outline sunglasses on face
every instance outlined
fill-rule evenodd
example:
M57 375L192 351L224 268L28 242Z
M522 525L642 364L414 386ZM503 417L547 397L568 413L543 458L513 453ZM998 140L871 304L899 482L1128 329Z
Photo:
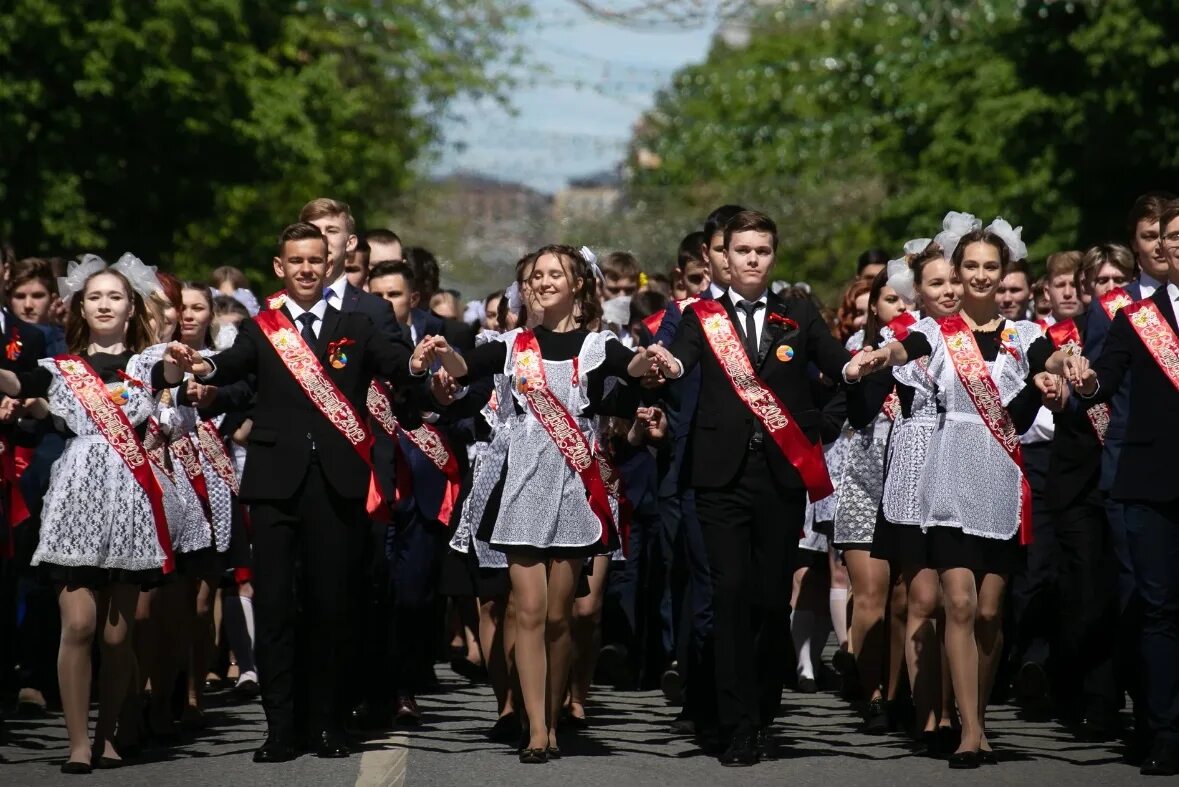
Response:
M701 284L705 279L705 273L693 273L685 276L686 282L695 285Z

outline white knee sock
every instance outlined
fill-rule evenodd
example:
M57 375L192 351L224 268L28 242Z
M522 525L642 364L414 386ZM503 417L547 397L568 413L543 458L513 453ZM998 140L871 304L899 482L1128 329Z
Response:
M797 674L799 678L814 678L814 672L811 643L815 621L815 613L811 610L794 608L791 614L791 634L797 661Z
M848 590L844 588L831 588L829 592L829 606L831 623L839 646L843 647L848 641L848 623L847 619L848 597Z
M223 600L223 624L226 637L236 658L240 673L257 673L254 658L254 618L251 598L234 595L226 595Z

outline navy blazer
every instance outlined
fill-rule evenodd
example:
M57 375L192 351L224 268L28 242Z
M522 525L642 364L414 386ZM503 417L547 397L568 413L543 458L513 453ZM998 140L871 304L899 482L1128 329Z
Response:
M1113 488L1114 478L1126 432L1128 410L1130 401L1131 379L1127 377L1118 393L1110 402L1110 422L1102 449L1099 489L1108 493ZM1083 355L1093 361L1101 356L1111 325L1111 320L1097 299L1093 299L1088 310L1083 345ZM1124 288L1134 301L1142 299L1141 283L1136 280Z

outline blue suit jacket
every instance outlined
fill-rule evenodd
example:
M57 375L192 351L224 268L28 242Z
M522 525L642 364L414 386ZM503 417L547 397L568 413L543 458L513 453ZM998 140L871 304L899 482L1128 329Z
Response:
M1115 396L1110 402L1110 422L1103 447L1099 485L1100 490L1108 492L1112 488L1122 446L1126 434L1132 378L1128 375ZM1089 305L1087 328L1083 346L1083 355L1092 362L1101 356L1111 324L1111 320L1099 302L1095 298ZM1136 280L1124 288L1133 300L1138 301L1143 297L1140 283Z
M698 405L701 373L699 368L694 368L681 378L670 382L666 389L667 415L674 440L674 449L671 462L660 486L660 496L675 496L684 487L680 480L683 461L691 428L692 417ZM678 330L682 317L682 312L676 301L669 301L654 340L666 347L670 346ZM699 298L709 300L713 298L711 289L705 289Z

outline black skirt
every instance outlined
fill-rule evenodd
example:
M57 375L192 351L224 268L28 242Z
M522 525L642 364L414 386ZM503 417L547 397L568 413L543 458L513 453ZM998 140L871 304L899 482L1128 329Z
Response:
M933 527L924 532L920 526L894 523L884 518L882 511L878 510L876 527L871 550L872 556L888 561L902 571L913 571L925 568L944 570L955 568L966 568L980 574L995 574L1009 576L1024 565L1025 554L1019 543L1018 534L1009 539L1000 540L971 535L952 527Z
M175 574L165 574L162 569L130 570L92 566L63 566L46 562L39 564L44 575L52 584L64 586L68 589L86 588L92 590L99 591L116 584L138 585L144 591L163 585L175 578Z
M183 576L198 578L207 577L216 577L226 570L229 565L227 553L218 552L213 546L186 553L176 553L174 557L176 565L177 573Z
M480 567L472 545L466 553L448 548L443 558L439 580L439 592L443 595L456 597L471 596L484 600L506 596L511 588L507 568L486 568Z

